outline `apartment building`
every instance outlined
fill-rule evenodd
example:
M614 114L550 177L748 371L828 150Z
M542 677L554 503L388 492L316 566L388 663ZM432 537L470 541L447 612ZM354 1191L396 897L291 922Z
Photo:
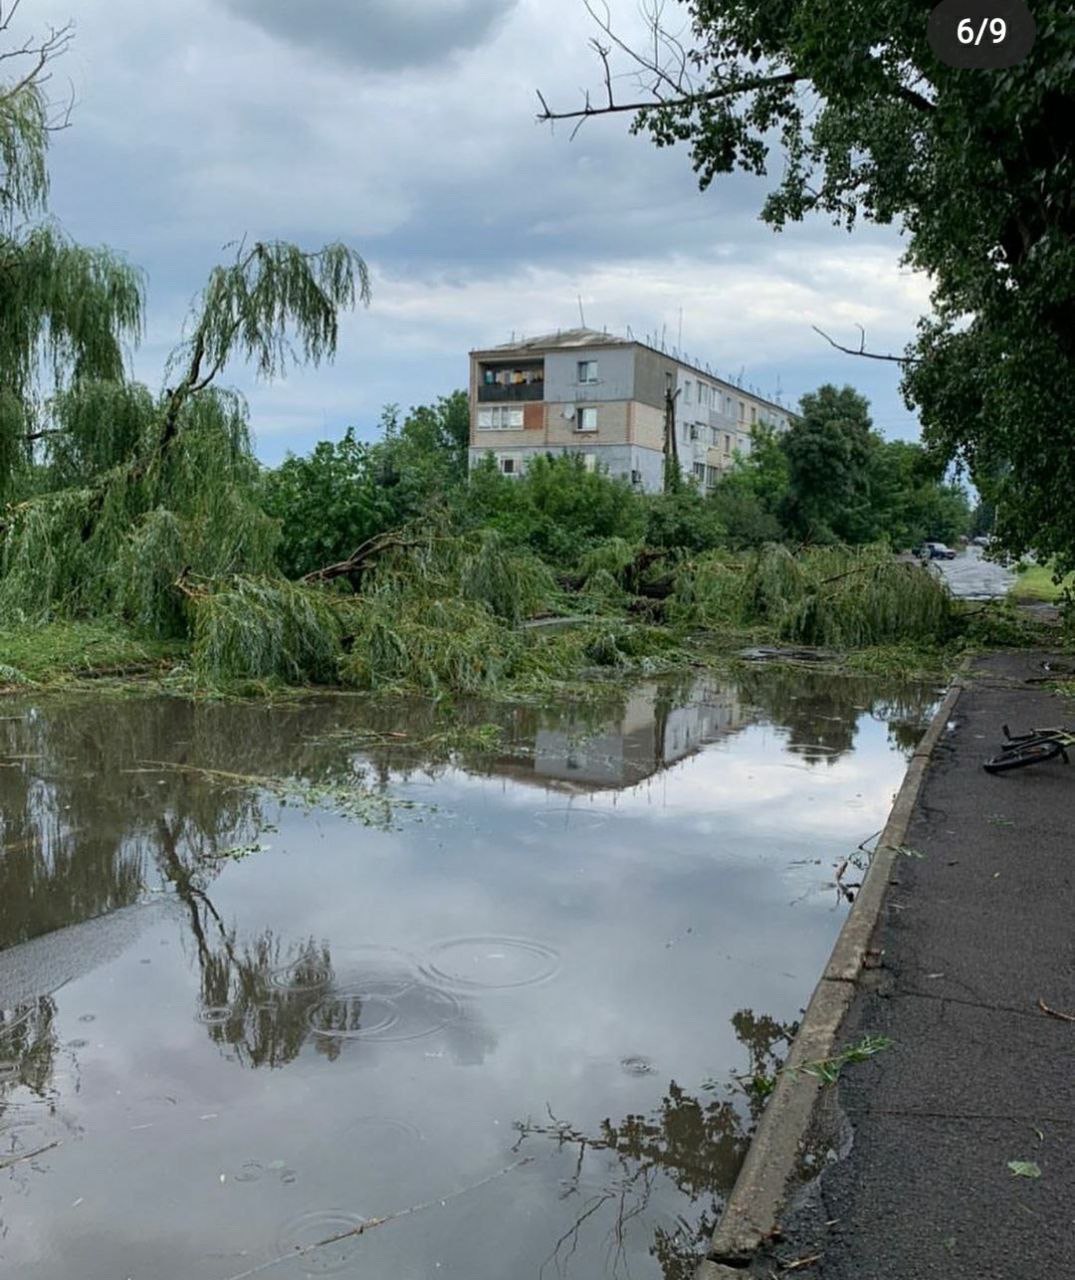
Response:
M681 472L708 490L734 462L736 453L749 453L751 428L764 422L784 430L792 417L789 410L637 340L581 328L470 352L471 467L490 452L504 474L522 474L530 457L550 452L579 453L591 469L600 466L650 493L662 489L669 394L673 395L676 450Z

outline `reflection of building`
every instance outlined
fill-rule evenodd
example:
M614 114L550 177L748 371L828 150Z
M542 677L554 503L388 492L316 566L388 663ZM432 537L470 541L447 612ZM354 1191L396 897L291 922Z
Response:
M528 759L511 756L496 761L494 772L555 789L586 790L615 789L631 786L687 756L724 733L741 727L752 718L752 711L744 707L734 690L704 683L678 699L654 682L632 688L623 708L602 725L584 730L564 717L560 723L539 728L534 736L532 754Z

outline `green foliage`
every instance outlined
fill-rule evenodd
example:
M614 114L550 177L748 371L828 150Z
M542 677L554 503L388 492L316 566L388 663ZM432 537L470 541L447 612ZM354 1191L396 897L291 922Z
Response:
M734 473L715 488L709 500L714 519L724 529L724 544L734 550L745 550L778 541L783 535L783 528L777 515L766 507L762 499L744 486L736 485Z
M891 1047L894 1043L892 1039L883 1035L866 1034L853 1044L848 1046L833 1057L806 1062L796 1068L788 1069L815 1077L824 1085L831 1085L835 1084L843 1067L850 1064L865 1062Z
M628 542L639 542L644 531L646 515L642 499L625 481L614 479L599 471L587 472L579 455L549 455L532 458L522 476L514 479L498 474L490 458L472 474L465 506L466 518L500 531L512 544L528 546L551 563L567 566L575 564L591 542L618 536Z
M245 405L240 397L211 385L234 349L252 357L263 374L279 370L290 356L292 333L297 334L304 356L314 363L332 352L336 338L336 308L354 298L356 274L365 297L365 268L354 254L334 244L311 256L287 244L258 245L231 267L217 269L210 278L192 338L184 350L189 365L180 383L155 402L144 388L80 379L58 398L44 466L45 490L15 507L0 538L0 620L18 621L59 616L111 616L131 620L149 636L183 636L187 620L175 582L181 574L210 579L273 573L279 525L259 506L259 469L252 452ZM269 666L289 667L286 655ZM257 604L256 593L239 596Z
M649 546L665 548L681 548L693 552L709 550L723 544L726 538L726 531L716 506L701 494L695 485L651 496L646 501L646 541Z
M618 537L612 537L593 544L585 552L580 559L579 568L587 587L591 587L598 575L609 578L618 586L622 586L627 572L636 562L641 546Z
M777 174L761 215L776 228L818 212L851 229L858 219L903 227L906 262L931 279L931 315L921 320L904 369L904 392L921 415L927 441L944 461L962 460L983 497L996 505L996 533L1010 553L1057 557L1062 572L1075 568L1075 455L1068 425L1075 417L1075 160L1070 145L1070 121L1075 113L1075 29L1067 0L1040 0L1032 6L1037 32L1032 50L1018 65L988 74L950 69L929 48L923 8L895 0L795 0L749 5L736 0L688 0L688 47L673 38L639 54L662 90L635 118L631 132L646 132L659 147L686 142L702 188L722 173ZM845 537L826 517L834 511L803 511Z
M1023 648L1050 643L1037 622L1021 614L1011 601L992 601L977 607L965 621L963 633L965 642L971 646L988 649L1001 648Z
M244 680L271 681L299 684L335 681L344 623L338 603L322 589L297 585L279 579L235 577L225 584L191 597L193 620L192 666L198 681L211 687Z
M418 595L399 599L387 593L369 598L361 611L351 651L341 662L343 679L361 688L376 690L415 689L431 695L456 694L473 695L490 691L503 681L514 668L522 648L522 636L508 628L482 603L451 598L424 599Z
M294 362L315 367L336 353L339 309L370 301L367 265L355 251L337 241L311 254L288 242L274 241L255 243L248 252L241 247L233 264L214 268L193 309L194 322L190 338L172 354L168 370L178 369L186 360L194 374L188 389L198 390L236 355L253 365L259 377L270 378L284 372Z
M289 456L278 467L264 475L261 501L267 513L280 522L281 534L278 558L279 569L289 578L296 578L345 559L355 548L396 523L391 494L378 483L371 464L371 446L358 442L351 428L339 442L320 441L306 457Z
M848 385L839 390L827 383L816 392L803 396L801 403L801 416L793 421L782 441L788 461L789 494L785 504L785 520L803 541L822 543L843 542L854 544L870 540L875 534L875 517L867 481L874 442L867 401Z
M381 417L382 439L370 445L357 441L353 427L338 442L320 442L306 458L289 455L282 464L264 476L262 501L266 511L282 524L278 563L283 574L294 579L345 559L355 548L380 533L398 527L428 513L431 507L447 505L466 480L469 433L469 407L466 392L458 391L432 405L413 408L401 424L396 406L389 406Z
M683 566L677 574L672 616L684 625L714 627L744 627L765 624L782 639L821 647L848 648L946 638L951 625L951 603L946 587L919 566L896 561L885 547L848 548L814 548L794 556L783 546L769 546L738 562L716 555L705 556Z
M64 622L33 627L24 626L0 629L0 664L25 674L26 679L42 683L57 683L83 675L98 675L110 671L148 668L177 655L176 646L165 643L148 642L111 623Z

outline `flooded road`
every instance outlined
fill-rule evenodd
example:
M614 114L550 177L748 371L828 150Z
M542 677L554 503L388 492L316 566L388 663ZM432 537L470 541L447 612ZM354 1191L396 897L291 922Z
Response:
M982 549L973 544L959 550L952 561L938 560L931 562L931 567L945 579L953 595L961 599L980 600L1003 598L1016 580L1016 573L1002 565L984 558Z
M387 1280L621 1276L688 1280L746 1148L751 1125L848 908L833 868L880 829L938 690L761 669L737 680L643 684L603 706L467 708L462 736L426 705L372 704L352 697L280 706L20 697L0 706L0 1273L26 1280L224 1280L332 1275Z

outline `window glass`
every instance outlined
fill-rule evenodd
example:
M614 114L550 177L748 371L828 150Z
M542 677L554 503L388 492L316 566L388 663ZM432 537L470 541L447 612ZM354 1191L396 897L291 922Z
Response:
M596 361L580 361L578 364L578 381L581 383L593 383L597 381L597 371L598 367Z
M583 408L578 411L578 429L585 431L592 431L597 429L597 410L593 407Z

